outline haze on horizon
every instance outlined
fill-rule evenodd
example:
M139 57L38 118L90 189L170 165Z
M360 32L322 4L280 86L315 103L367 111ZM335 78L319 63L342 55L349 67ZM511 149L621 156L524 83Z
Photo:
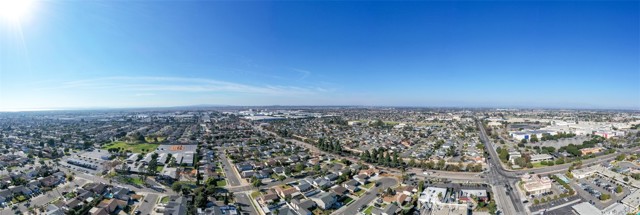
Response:
M28 1L32 3L18 12L0 11L0 44L0 111L35 109L150 107L184 106L206 104L233 105L345 105L392 106L530 107L571 108L609 108L640 109L640 1L456 2L256 2L192 1Z

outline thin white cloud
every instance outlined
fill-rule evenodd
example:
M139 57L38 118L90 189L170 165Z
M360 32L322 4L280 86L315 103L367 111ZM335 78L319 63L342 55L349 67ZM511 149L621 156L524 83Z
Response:
M298 78L298 82L299 81L306 79L307 77L311 75L311 72L307 70L297 69L292 69L295 71L301 74L301 76L302 77Z
M110 77L71 81L62 83L57 89L90 89L99 90L103 89L131 91L140 93L167 92L222 92L235 93L258 94L281 96L292 95L309 95L327 91L318 88L289 86L273 86L269 85L265 86L250 85L211 79L197 78L169 77L153 77L145 76L141 77L133 76L118 76L116 77Z
M153 93L138 93L133 96L139 97L150 96L154 96L157 94Z

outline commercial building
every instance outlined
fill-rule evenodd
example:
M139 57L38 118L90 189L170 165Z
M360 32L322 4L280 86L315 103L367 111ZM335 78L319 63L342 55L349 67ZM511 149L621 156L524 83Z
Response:
M619 202L626 206L629 210L629 213L634 213L638 212L638 208L640 208L640 190L637 190L633 192Z
M614 203L607 207L601 210L597 208L591 204L587 202L583 202L572 206L573 211L579 215L625 215L629 212L628 208L624 205L619 203Z
M553 159L553 156L552 156L548 154L535 154L530 156L530 161L533 162L548 161Z
M624 136L625 134L625 132L624 131L614 130L600 130L602 131L597 131L592 134L606 138L609 138L619 136Z
M542 134L556 135L557 133L556 131L548 130L527 130L525 131L516 131L510 132L510 135L514 140L519 141L523 139L528 140L530 140L534 135L539 139L544 135Z
M447 189L445 188L433 187L427 187L421 194L418 200L419 203L419 207L424 208L431 208L432 203L437 203L442 201L442 199L446 197L447 193Z
M591 148L586 148L580 149L582 155L585 155L598 153L602 151L602 148L600 147L593 147Z
M588 167L580 169L575 169L571 171L572 174L575 178L580 179L588 177L594 174L595 174L596 168Z
M526 174L521 177L521 179L523 182L523 186L524 190L529 194L527 195L536 195L548 192L551 190L551 184L552 184L551 180L547 177L541 177L528 174Z
M618 183L625 184L631 186L635 188L640 188L640 181L632 180L624 180L627 176L610 170L602 165L593 165L595 166L585 167L587 168L573 170L572 173L575 177L579 179L587 177L595 174L617 181Z

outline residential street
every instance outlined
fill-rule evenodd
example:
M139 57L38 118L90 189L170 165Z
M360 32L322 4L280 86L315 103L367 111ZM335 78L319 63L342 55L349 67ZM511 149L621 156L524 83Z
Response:
M361 206L367 205L373 201L377 196L379 188L383 191L390 187L396 186L398 183L397 179L393 178L382 178L377 181L381 183L379 187L372 187L368 192L353 203L347 207L343 207L335 211L333 214L354 214L352 215L358 214Z
M244 193L234 193L234 195L236 202L240 207L241 205L241 214L257 215L259 214L253 206L251 202L249 194L242 192Z
M156 203L159 199L159 195L157 194L147 194L144 198L140 205L136 210L142 211L141 212L141 214L144 215L151 214L156 204Z
M239 186L243 184L241 181L242 180L235 170L235 169L232 164L229 160L224 152L220 152L220 157L222 160L223 167L228 182L228 186L234 187L235 186Z

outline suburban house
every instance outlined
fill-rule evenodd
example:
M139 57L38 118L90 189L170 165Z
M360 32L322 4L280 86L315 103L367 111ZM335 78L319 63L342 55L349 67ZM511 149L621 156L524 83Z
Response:
M359 188L358 186L361 184L357 181L352 179L348 181L343 184L344 188L345 188L352 193L356 192L360 189Z
M331 192L323 192L319 194L310 198L316 203L319 208L324 210L332 208L336 203L337 201L337 197L335 193Z

